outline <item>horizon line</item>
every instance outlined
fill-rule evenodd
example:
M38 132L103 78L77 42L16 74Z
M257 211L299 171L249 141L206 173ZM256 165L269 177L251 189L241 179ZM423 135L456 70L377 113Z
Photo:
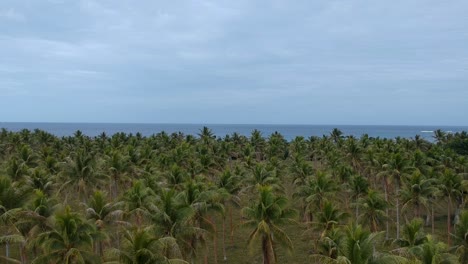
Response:
M217 126L222 125L237 126L256 126L254 125L263 126L327 126L391 126L395 126L412 127L416 126L437 127L468 127L468 125L451 125L429 124L367 124L328 124L324 123L320 124L301 123L303 124L295 123L199 123L169 122L71 122L49 121L0 121L0 124L6 124L10 123L15 124L22 124L20 123L29 124L109 124L116 125L120 124L133 125L198 125L207 126L213 125Z

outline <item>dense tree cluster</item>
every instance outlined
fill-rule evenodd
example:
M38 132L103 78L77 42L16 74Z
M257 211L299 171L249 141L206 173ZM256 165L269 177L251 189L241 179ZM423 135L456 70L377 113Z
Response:
M468 138L466 132L450 134L435 130L433 143L416 136L412 139L398 138L393 139L345 136L338 128L321 137L297 137L288 142L279 132L264 137L257 129L248 137L235 133L219 138L206 126L196 135L158 133L148 137L121 133L89 137L78 131L73 135L60 138L41 130L13 132L2 129L0 135L0 244L3 248L0 262L11 263L166 263L260 263L301 262L320 263L468 263L468 213L465 209L468 190ZM234 254L236 248L251 254Z

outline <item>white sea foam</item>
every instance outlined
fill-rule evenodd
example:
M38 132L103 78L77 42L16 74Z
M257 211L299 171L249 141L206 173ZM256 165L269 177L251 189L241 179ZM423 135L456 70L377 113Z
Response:
M419 132L423 133L432 133L435 131L424 130Z

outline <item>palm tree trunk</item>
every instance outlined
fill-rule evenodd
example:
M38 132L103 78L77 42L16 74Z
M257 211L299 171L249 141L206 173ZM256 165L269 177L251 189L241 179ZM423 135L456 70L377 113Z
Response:
M225 261L227 260L226 253L225 238L226 221L226 217L224 215L223 218L223 260Z
M386 203L388 203L388 185L387 180L385 175L384 179L384 183L383 181L384 186L384 190L385 198ZM388 240L389 238L389 222L387 218L386 223L386 230L385 239ZM386 214L388 217L389 212L388 208L386 208Z
M214 263L218 263L218 258L217 253L218 255L217 248L217 233L216 220L214 216L213 217L212 223L214 231L213 237L213 241L214 255Z
M399 186L397 182L396 185L396 219L397 223L396 230L397 234L396 235L396 239L399 239L400 237L400 220L399 203Z
M5 255L7 259L10 257L10 253L9 242L7 241L5 245L6 254L5 252L6 255Z
M21 263L23 264L28 263L28 260L26 252L26 242L21 242L20 245L20 249Z
M266 238L262 238L262 246L263 260L263 264L271 264L271 262L269 250L268 239Z
M447 243L450 248L451 244L451 195L449 195L448 198L447 218Z
M431 227L432 235L434 235L435 226L434 219L435 218L434 215L434 204L431 204Z
M355 207L356 205L355 212L355 220L358 225L359 210L358 202L358 198L356 198L356 203Z
M233 219L232 212L232 208L230 205L229 209L230 219L230 238L231 246L234 246L233 237Z

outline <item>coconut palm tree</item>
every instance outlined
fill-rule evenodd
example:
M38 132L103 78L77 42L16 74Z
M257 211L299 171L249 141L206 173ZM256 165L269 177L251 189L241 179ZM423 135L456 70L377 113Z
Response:
M355 211L355 219L357 222L359 215L359 205L358 200L369 192L369 184L367 179L360 175L356 175L351 178L350 185L350 187L352 195L351 195L355 202L354 201Z
M392 155L387 163L382 166L383 170L380 174L385 174L386 176L391 178L394 182L395 189L396 211L396 238L399 239L400 233L400 191L399 191L401 183L402 178L413 169L410 165L409 160L404 157L401 152L397 152Z
M64 182L60 188L60 191L65 190L71 190L77 193L80 198L82 202L86 203L89 192L99 184L101 179L103 175L99 173L96 168L96 160L93 154L83 149L80 149L67 158L61 173Z
M106 197L104 193L100 191L95 191L86 205L86 218L93 221L97 231L101 236L97 239L95 247L97 253L102 257L104 252L103 240L107 240L107 236L108 232L115 230L115 225L120 223L124 212L119 208L123 208L123 202L118 202L114 203L110 202L107 202ZM118 241L118 234L117 239Z
M323 263L335 263L370 264L374 263L378 264L391 263L402 263L403 258L377 251L376 246L381 243L383 236L383 232L377 233L376 232L372 233L358 225L348 225L345 231L345 234L339 246L339 255L336 260L324 259Z
M240 183L240 179L237 174L233 173L228 169L219 176L217 184L219 194L220 192L221 203L225 208L228 207L229 209L229 213L231 226L230 230L233 235L232 216L232 211L233 207L238 207L240 204L240 198L238 195L241 189ZM222 214L223 224L222 222L223 230L223 256L224 260L227 260L225 243L226 223L226 214Z
M271 187L269 186L262 186L258 187L259 194L258 199L251 206L243 208L242 213L246 220L243 224L243 226L254 228L249 235L248 242L249 246L253 245L254 241L261 240L261 249L264 264L276 263L277 259L276 254L275 243L278 243L292 250L292 241L281 227L284 224L293 222L293 219L296 213L294 210L287 207L289 201L283 196L275 196Z
M29 199L30 191L28 187L21 184L17 182L13 182L8 178L4 177L0 177L0 224L2 224L2 232L3 236L2 240L2 244L5 244L5 256L7 259L10 258L10 243L15 242L24 241L12 233L14 230L14 224L18 215L23 209Z
M415 218L419 218L421 215L421 209L424 209L426 211L426 215L429 215L428 209L429 211L430 200L431 196L439 190L435 185L437 179L427 179L423 176L419 170L415 170L411 176L403 178L403 185L400 193L402 204L402 211L405 212L412 210L414 213Z
M424 224L423 220L419 218L415 218L410 221L403 226L402 231L402 237L399 239L397 239L393 242L400 247L396 250L402 255L407 255L410 249L414 247L419 246L423 244L429 240L423 229L423 224Z
M378 228L380 224L388 218L388 216L386 213L386 209L388 208L388 204L385 200L381 193L375 190L371 189L367 192L367 196L363 197L358 200L358 205L362 210L360 217L360 222L364 224L369 225L372 232L377 232L379 228Z
M343 212L329 201L325 201L323 208L317 214L316 220L312 223L316 230L321 231L320 239L324 238L327 233L331 230L337 226L348 217L347 213Z
M453 201L457 199L461 198L463 190L462 181L461 177L459 175L448 169L446 169L440 179L440 189L442 193L447 200L447 244L451 247L451 237L452 221L451 223L452 213Z
M120 151L114 149L110 155L105 158L106 162L106 166L108 170L108 174L111 180L110 181L111 185L109 187L111 197L114 198L118 197L119 193L119 186L126 182L128 179L128 175L130 171L130 165L128 162L127 157L122 155Z
M150 211L154 209L154 193L151 188L146 187L142 180L134 181L133 185L123 196L124 205L125 209L125 213L127 216L134 217L137 227L142 227L144 219L150 215Z
M253 190L259 186L264 186L268 185L273 187L276 190L280 190L281 188L280 182L278 176L277 178L276 172L273 168L266 166L258 162L253 169L250 176L245 179L245 185L244 192L249 192Z
M455 248L455 252L459 257L460 263L468 263L468 211L464 210L461 214L458 222L455 224L453 238L454 236Z
M322 210L325 200L331 198L334 193L339 189L337 183L332 179L330 175L322 171L318 171L316 174L308 178L306 185L299 187L297 191L294 195L294 197L301 199L302 206L304 210L304 214L310 222L312 219L312 212L317 209Z
M135 264L168 263L178 264L179 263L184 264L189 263L179 258L167 258L164 254L168 251L175 255L181 255L177 245L173 239L169 237L158 238L151 235L151 227L141 229L135 228L125 231L123 235L124 239L122 249L116 249L110 252L119 259L119 262L114 262L112 263Z
M447 264L459 264L457 257L449 253L448 254L448 249L447 245L441 242L437 242L431 235L428 235L426 242L420 245L410 248L409 252L420 261L421 264L432 264L436 263Z
M68 205L64 211L55 215L54 220L53 229L40 234L37 238L36 245L40 245L43 250L41 255L34 259L32 263L35 264L47 263L51 264L68 263L90 263L88 264L100 263L99 257L93 253L93 237L95 230L91 224L90 224L77 213L72 211Z
M39 234L50 230L52 226L51 219L56 209L57 205L56 199L49 197L40 190L35 190L35 192L31 202L26 206L25 210L20 211L15 222L15 226L21 235L23 240L20 246L20 251L21 263L28 263L28 251L32 251L34 259L36 256L38 247L33 242Z

